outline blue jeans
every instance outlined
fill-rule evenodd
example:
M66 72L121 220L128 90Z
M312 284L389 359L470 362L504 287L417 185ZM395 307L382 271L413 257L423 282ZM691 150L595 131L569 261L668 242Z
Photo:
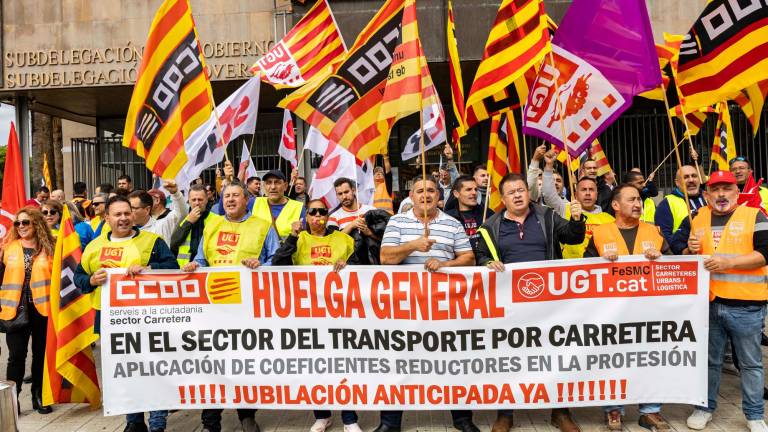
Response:
M159 411L150 411L149 416L149 430L161 429L165 429L166 427L168 412L167 410L163 410ZM144 413L132 413L126 415L126 422L130 424L131 423L144 423Z
M717 406L717 396L719 391L724 353L728 337L730 338L739 361L742 393L742 409L747 420L762 420L764 415L763 389L764 381L764 373L762 361L761 337L766 315L766 306L730 306L714 302L709 305L709 341L708 358L709 362L708 377L708 407L696 407L707 412L713 412Z
M358 417L355 411L342 410L341 415L342 421L344 425L349 425L354 424L358 422ZM331 412L328 410L314 410L314 415L315 419L326 419L331 417Z
M639 406L639 411L641 415L652 414L660 413L661 407L662 405L659 403L640 403ZM614 406L604 406L604 412L607 413L613 410L619 410L622 416L624 414L624 406L618 405Z

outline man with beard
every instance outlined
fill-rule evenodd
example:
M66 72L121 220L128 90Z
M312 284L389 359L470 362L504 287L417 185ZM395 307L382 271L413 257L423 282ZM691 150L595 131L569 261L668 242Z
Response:
M688 206L685 201L685 193L687 193L691 211L695 214L696 211L707 204L701 192L701 180L695 167L688 165L684 165L677 170L675 182L675 187L671 194L666 195L657 207L654 220L656 226L660 228L664 237L671 246L673 243L673 236L681 227L683 223L688 217ZM690 224L685 229L689 232ZM687 234L683 237L687 240L688 236Z
M697 407L687 420L687 427L697 430L704 429L712 418L713 413L717 406L724 352L729 337L739 358L742 396L742 409L751 432L768 431L764 418L763 388L764 384L764 371L762 359L761 336L765 321L768 296L768 218L756 208L739 205L739 187L735 173L722 171L712 173L706 187L708 206L701 208L692 222L691 236L689 240L688 253L709 256L703 263L705 269L709 271L710 287L708 366L708 401L706 406Z
M477 184L474 178L469 176L462 176L457 178L452 187L452 193L457 202L456 206L445 211L445 213L461 222L473 248L473 251L476 251L479 235L476 230L484 223L487 218L493 216L494 212L490 209L485 209L478 205L478 191Z
M336 196L340 203L340 207L331 214L328 220L328 225L337 227L348 235L356 228L360 230L365 235L371 231L365 226L364 215L371 210L375 210L374 206L360 204L357 199L357 191L355 182L351 179L342 177L334 181L334 185Z

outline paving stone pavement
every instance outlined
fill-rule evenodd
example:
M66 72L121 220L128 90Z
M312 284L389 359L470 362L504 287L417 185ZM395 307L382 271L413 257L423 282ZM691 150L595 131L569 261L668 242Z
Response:
M125 428L124 416L105 417L101 410L91 411L86 405L56 405L52 414L42 415L32 410L28 383L24 385L21 396L20 432L120 432ZM741 411L741 396L738 377L730 374L724 374L720 392L719 405L713 420L705 431L747 431L746 422ZM314 419L311 411L287 411L261 410L255 417L263 432L308 432ZM449 411L413 411L404 415L403 432L453 432ZM558 430L549 424L549 410L520 410L515 413L514 432L553 432ZM186 410L173 413L168 418L168 432L200 432L200 410ZM583 432L604 431L602 408L573 408L572 413ZM663 406L662 413L676 431L689 431L684 422L693 408L686 405L670 405ZM489 431L495 418L495 411L475 411L474 420L482 432ZM238 432L242 430L234 410L225 410L221 429L226 432ZM638 414L636 406L629 406L626 413L624 431L647 431L637 424ZM378 424L378 412L359 412L361 429L371 432ZM4 336L0 334L0 376L5 378L5 366L7 362L7 349ZM339 413L334 413L333 423L328 432L342 432L342 426ZM27 359L28 368L31 361L31 352Z

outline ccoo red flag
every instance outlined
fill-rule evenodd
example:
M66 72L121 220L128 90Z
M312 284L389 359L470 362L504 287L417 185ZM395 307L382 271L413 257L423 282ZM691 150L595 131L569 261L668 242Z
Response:
M10 229L16 212L25 205L26 197L24 186L24 177L21 159L20 148L14 123L12 121L8 140L2 190L2 201L0 204L0 239L4 238L6 234Z

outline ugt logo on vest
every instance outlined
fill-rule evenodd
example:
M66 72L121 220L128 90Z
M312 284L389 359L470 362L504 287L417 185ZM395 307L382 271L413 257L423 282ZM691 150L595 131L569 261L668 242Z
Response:
M223 232L219 232L217 240L217 252L222 255L228 255L234 252L239 242L240 234L236 233L227 232L221 231Z
M106 262L110 261L115 262L121 262L123 254L123 248L110 247L106 247L101 249L100 260L102 262Z
M326 244L321 246L316 246L311 248L310 254L312 259L327 258L331 258L332 252L332 248Z

